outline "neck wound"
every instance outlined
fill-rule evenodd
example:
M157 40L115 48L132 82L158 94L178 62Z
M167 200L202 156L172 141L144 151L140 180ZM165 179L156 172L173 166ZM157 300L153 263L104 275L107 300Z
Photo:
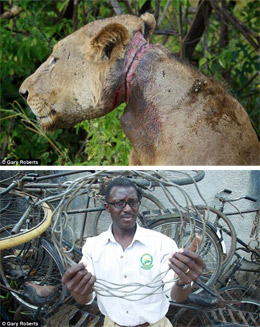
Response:
M130 91L131 83L134 78L136 69L141 59L150 49L154 47L154 45L147 43L144 37L140 31L137 31L134 35L128 47L126 55L124 70L124 81L117 90L114 97L113 102L113 109L123 102L128 102Z
M133 80L137 66L138 66L139 62L142 58L153 46L146 41L144 37L140 31L139 31L134 34L134 35L128 48L126 59L125 70L125 83L124 87L125 101L127 104L129 98L131 82Z

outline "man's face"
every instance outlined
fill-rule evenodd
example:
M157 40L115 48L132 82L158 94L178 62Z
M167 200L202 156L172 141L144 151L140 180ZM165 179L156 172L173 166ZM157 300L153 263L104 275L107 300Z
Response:
M106 204L106 209L110 214L113 222L113 226L114 226L122 230L132 229L136 224L136 220L139 208L139 205L135 208L132 207L127 203L125 207L121 209L116 208L115 206L110 204ZM135 188L131 187L120 187L114 186L111 190L109 197L109 202L113 202L112 203L120 201L125 201L125 202L138 200L138 196Z

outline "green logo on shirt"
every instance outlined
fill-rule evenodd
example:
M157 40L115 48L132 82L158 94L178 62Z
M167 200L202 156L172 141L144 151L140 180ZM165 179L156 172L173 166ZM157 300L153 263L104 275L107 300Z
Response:
M141 263L141 268L147 270L151 269L153 266L153 257L149 254L145 253L147 254L143 254L140 259Z

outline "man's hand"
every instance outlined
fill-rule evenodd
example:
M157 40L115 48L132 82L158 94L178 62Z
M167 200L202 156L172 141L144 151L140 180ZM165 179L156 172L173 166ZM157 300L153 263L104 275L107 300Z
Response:
M94 276L89 272L88 271L83 263L79 263L72 267L67 270L64 275L62 279L62 283L66 285L68 289L77 302L83 304L88 302L92 299L91 298L90 296L93 290L94 283L96 282L96 277Z
M179 285L183 285L188 284L197 279L201 275L204 268L205 268L205 264L199 255L195 252L197 248L197 242L200 243L201 241L200 237L196 235L196 239L193 240L191 245L189 249L180 249L179 252L174 253L169 259L169 266L178 276L180 278L178 282Z

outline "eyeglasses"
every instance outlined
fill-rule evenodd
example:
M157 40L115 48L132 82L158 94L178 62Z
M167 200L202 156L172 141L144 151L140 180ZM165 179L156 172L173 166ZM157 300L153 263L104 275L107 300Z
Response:
M127 204L132 208L137 208L139 206L140 202L139 200L133 200L127 201L119 200L121 201L114 202L110 202L106 201L107 203L112 205L116 208L119 209L123 209Z

